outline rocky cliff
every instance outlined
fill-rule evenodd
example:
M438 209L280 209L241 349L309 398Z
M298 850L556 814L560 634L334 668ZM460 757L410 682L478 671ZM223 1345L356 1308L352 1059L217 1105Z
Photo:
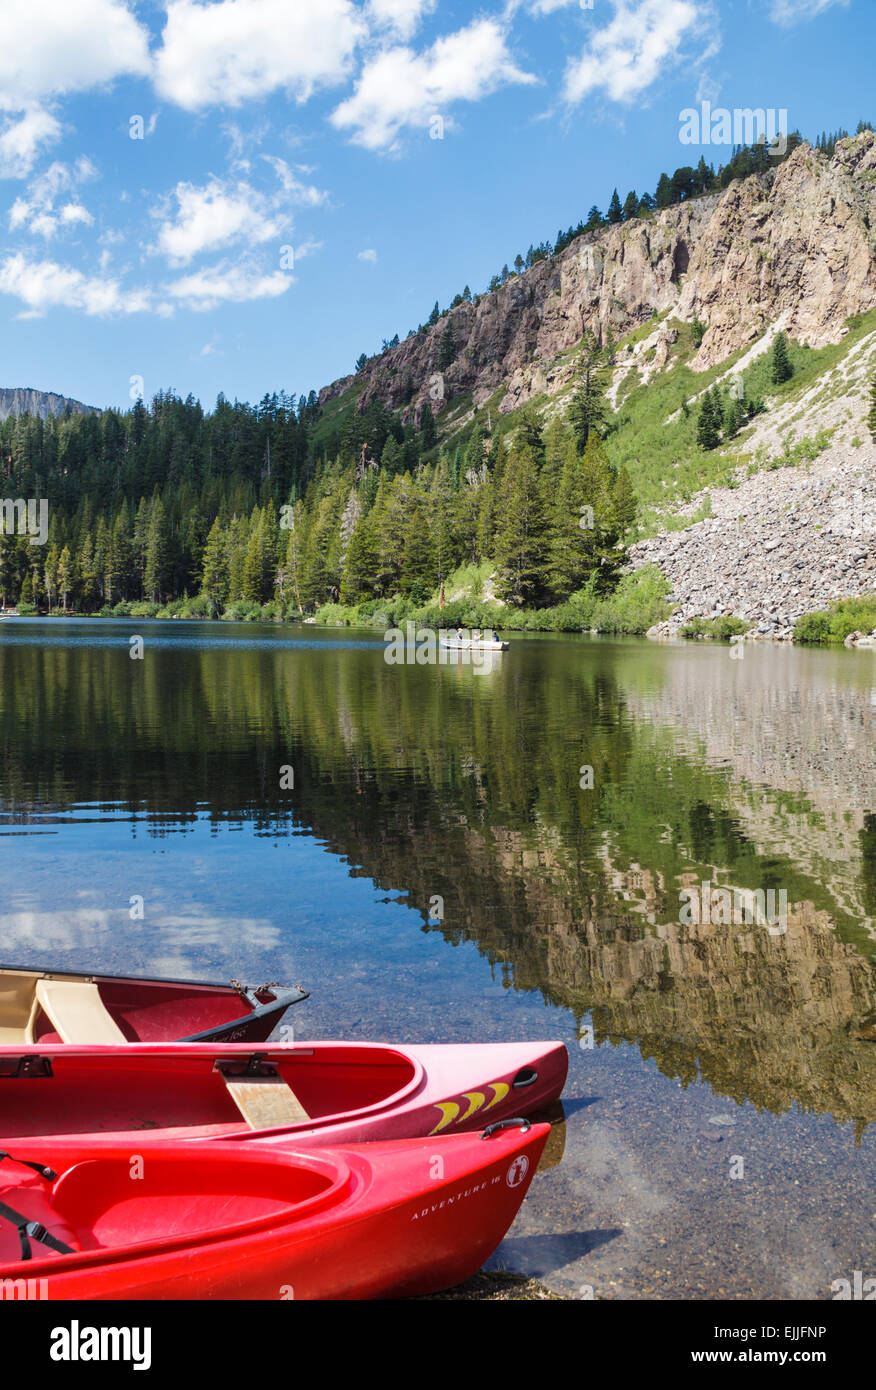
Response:
M876 306L876 132L841 141L830 160L804 143L774 172L733 183L724 191L576 239L562 253L535 266L473 303L459 305L430 329L371 359L359 375L340 379L320 392L321 405L360 382L362 410L375 396L417 418L426 400L435 401L441 339L450 324L458 354L440 376L444 400L469 393L477 406L505 387L498 409L504 414L535 395L553 393L566 383L571 367L560 358L588 332L620 338L663 311L687 323L697 318L708 326L692 367L703 370L752 342L778 321L793 338L817 347L840 338L847 318ZM665 362L674 329L668 324L655 346L651 369Z
M30 388L0 388L0 421L6 420L10 415L17 416L27 414L45 419L49 416L62 416L68 408L74 414L86 413L94 409L76 400L53 393L41 391Z

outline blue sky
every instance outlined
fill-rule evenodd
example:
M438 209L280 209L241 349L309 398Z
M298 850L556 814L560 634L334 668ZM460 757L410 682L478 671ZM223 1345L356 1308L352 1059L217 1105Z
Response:
M268 391L308 392L352 370L356 357L425 320L436 298L444 308L467 283L475 292L519 252L585 216L593 202L605 210L613 187L653 191L659 173L705 156L717 165L731 151L680 144L680 112L708 100L714 107L783 110L805 136L876 117L873 77L876 15L874 0L591 0L489 0L482 6L442 0L172 0L30 0L6 9L0 67L0 385L54 390L94 404L128 407L133 393L170 387L212 406L218 392L255 401Z

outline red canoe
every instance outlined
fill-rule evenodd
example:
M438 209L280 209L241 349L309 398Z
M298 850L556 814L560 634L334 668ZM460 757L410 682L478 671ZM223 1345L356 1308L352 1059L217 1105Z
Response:
M551 1127L521 1122L527 1128L497 1126L498 1132L297 1151L295 1146L169 1143L142 1136L135 1154L127 1144L97 1149L87 1140L50 1141L37 1150L16 1149L0 1163L0 1274L6 1299L14 1295L14 1281L48 1299L343 1299L412 1296L441 1290L472 1276L495 1250L514 1219L531 1181Z
M313 1042L252 1049L242 1045L173 1044L166 1046L0 1048L0 1134L4 1146L29 1138L67 1134L128 1136L127 1143L136 1143L142 1130L167 1139L251 1137L263 1144L293 1141L303 1145L349 1143L465 1132L511 1116L533 1113L560 1097L569 1060L564 1045L556 1042L411 1046L337 1042Z
M162 1043L174 1041L235 1041L258 1042L267 1039L290 1005L309 997L300 987L282 988L275 985L252 987L233 981L227 984L169 979L147 979L105 974L82 974L0 966L0 1046L66 1044Z

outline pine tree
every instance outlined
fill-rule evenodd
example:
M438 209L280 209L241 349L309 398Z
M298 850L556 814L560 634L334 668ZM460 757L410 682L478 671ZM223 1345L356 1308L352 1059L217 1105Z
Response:
M162 602L168 579L168 541L164 506L160 497L156 495L151 506L146 536L143 585L145 593L153 603Z
M431 407L427 401L423 406L420 418L420 426L423 450L428 452L437 442L437 431Z
M608 408L605 399L606 379L602 364L604 360L604 351L591 336L586 335L579 356L574 387L568 411L568 418L574 432L579 450L583 453L592 431L601 432L605 427Z
M613 191L609 205L607 215L608 223L614 225L620 223L623 219L623 209L619 197L617 187Z
M789 357L787 340L784 332L778 332L773 344L771 364L772 372L772 379L775 384L780 384L790 379L793 374L793 368Z
M0 526L0 607L5 609L10 601L15 583L14 544L12 539Z
M97 575L94 560L94 547L90 531L86 531L82 539L78 557L79 580L78 585L80 607L87 612L92 610L97 592Z
M414 481L407 491L407 499L400 578L400 591L416 602L424 602L428 595L433 567L433 559L427 500L424 490Z
M638 499L634 490L631 478L626 467L621 466L614 483L612 502L616 527L619 536L623 537L630 529L634 525L638 511Z
M299 613L303 612L303 603L301 593L303 570L303 557L306 540L307 522L303 504L300 500L294 505L283 567L285 578L285 583L289 590Z
M639 205L639 201L635 191L630 191L627 196L623 206L623 220L627 221L635 219L638 215Z
M707 450L715 449L720 441L720 414L716 418L713 399L711 391L707 391L702 398L697 424L697 442L700 448Z
M743 410L742 403L736 395L731 395L724 413L724 435L726 439L734 438L738 434L743 418Z
M43 571L43 577L48 606L50 610L56 606L58 586L58 575L59 553L57 545L51 545L48 551Z
M498 569L496 591L499 597L520 605L538 601L544 587L544 568L547 546L547 531L539 483L538 468L531 447L516 439L505 464L495 548Z
M59 557L57 573L57 584L62 607L64 612L68 611L69 598L74 579L74 566L69 546L65 545Z
M661 173L656 190L656 205L658 209L664 209L670 205L672 194L672 188L670 179L666 173Z
M449 320L441 338L439 350L439 370L443 371L450 367L457 357L457 351L452 324Z
M378 550L373 509L365 514L361 513L352 534L346 551L340 589L340 599L342 603L354 604L375 596Z
M211 613L215 616L222 611L228 596L228 570L226 540L218 516L214 521L207 539L203 557L202 582L202 592L208 599Z
M130 518L127 503L123 502L122 506L116 518L109 541L105 569L112 592L106 591L106 603L122 601L132 592L135 578L133 556L130 534ZM101 573L96 557L96 569Z

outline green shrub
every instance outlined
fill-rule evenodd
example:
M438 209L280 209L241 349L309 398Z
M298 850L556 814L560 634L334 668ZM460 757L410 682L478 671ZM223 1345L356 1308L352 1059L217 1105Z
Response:
M622 576L612 594L600 596L595 593L595 577L564 604L552 608L518 609L469 596L447 603L443 611L436 600L418 608L409 600L370 600L353 608L333 603L324 605L316 613L317 624L329 626L340 624L402 627L409 619L424 628L438 629L455 627L523 631L561 631L578 632L591 628L610 633L640 633L669 615L668 582L657 566L648 566Z
M831 641L831 632L830 615L826 612L820 611L803 615L794 623L793 636L795 642L807 644L824 644Z
M721 616L713 619L694 618L681 628L680 635L688 639L708 639L729 642L732 637L741 635L749 631L752 626L750 622L731 616Z
M837 600L831 604L828 610L823 610L804 615L795 622L793 634L795 642L809 644L842 644L847 636L856 631L871 632L876 629L876 592L860 596Z

